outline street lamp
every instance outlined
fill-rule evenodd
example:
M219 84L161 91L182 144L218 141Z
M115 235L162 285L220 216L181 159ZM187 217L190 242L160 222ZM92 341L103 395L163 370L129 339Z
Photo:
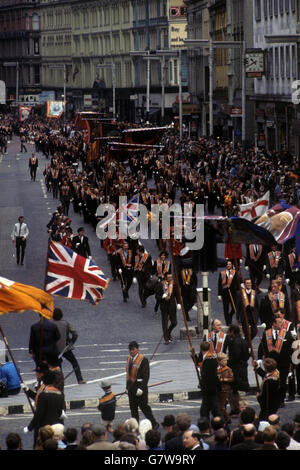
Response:
M3 65L5 67L16 67L16 101L16 106L18 106L19 100L19 62L4 62Z
M246 102L245 59L245 41L217 41L197 39L188 39L183 41L185 45L190 48L209 48L209 132L211 137L213 134L213 50L219 48L223 49L232 48L240 48L242 52L242 120L242 144L244 150L245 144L245 122L246 112L245 108Z
M164 76L165 62L166 58L177 57L179 58L179 84L179 124L180 138L182 138L182 81L181 58L181 49L175 50L169 49L163 50L148 50L144 52L140 51L134 51L130 52L130 56L137 56L147 60L147 105L146 109L147 115L147 121L149 120L150 104L150 60L161 60L163 73L162 80L162 99L161 114L164 118L165 96L165 89Z
M107 68L112 70L112 83L113 101L113 119L115 122L116 114L116 92L115 94L116 88L116 84L115 67L115 63L111 63L107 64L97 64L96 67L98 69L103 69Z

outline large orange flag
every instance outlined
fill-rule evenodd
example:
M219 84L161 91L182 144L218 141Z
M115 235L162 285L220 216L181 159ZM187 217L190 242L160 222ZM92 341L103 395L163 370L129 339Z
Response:
M31 310L39 313L44 317L48 319L52 319L54 306L52 296L40 289L27 285L12 281L2 277L0 277L0 315L10 312L14 312L21 313L27 310Z

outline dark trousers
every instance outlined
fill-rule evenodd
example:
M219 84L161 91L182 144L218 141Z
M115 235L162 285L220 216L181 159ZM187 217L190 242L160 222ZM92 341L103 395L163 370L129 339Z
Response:
M218 397L217 393L213 394L209 394L203 393L202 396L202 403L200 409L200 417L205 417L209 419L210 419L210 413L214 416L212 417L218 416L222 416L222 414L219 407L218 401Z
M64 358L70 362L74 370L74 372L76 376L77 382L79 382L83 380L80 367L76 358L72 350L68 350L70 351L66 351L63 355Z
M254 322L252 318L250 320L248 316L248 324L250 332L250 337L252 341L255 336L256 336L258 331L256 323ZM244 320L242 320L242 327L245 337L246 340L249 346L249 333Z
M58 197L58 183L57 179L53 179L52 182L52 188L53 198L57 199Z
M165 341L169 341L171 338L171 333L173 330L177 325L177 321L176 308L169 307L165 305L161 308L162 327L164 339Z
M113 254L109 254L108 256L111 268L111 274L114 280L117 279L118 275L117 268L117 256Z
M232 318L235 312L234 309L234 307L229 296L230 295L224 295L223 297L222 295L223 306L224 318L227 326L229 326L232 322ZM236 300L234 295L232 295L234 303L236 303ZM229 311L230 309L230 313Z
M289 372L289 368L279 368L278 366L278 368L280 375L280 402L283 403L286 396L287 388L287 379Z
M139 409L142 411L146 419L150 419L153 428L156 424L156 421L153 415L152 410L148 403L148 390L144 391L142 395L138 397L134 393L130 393L130 391L128 395L129 399L129 404L131 412L131 416L137 420L138 423L139 421Z
M23 241L22 237L16 237L16 248L17 262L19 265L19 262L23 263L25 254L26 244L26 239L24 240ZM21 255L21 260L20 258Z
M24 148L24 152L27 153L27 150L25 145L22 141L21 143L21 147L20 151L22 154Z
M130 297L129 296L128 292L132 284L133 280L133 274L132 270L124 268L123 267L122 274L120 275L121 279L121 280L123 295L124 300L128 299Z
M36 179L37 168L32 166L31 168L30 166L30 172L31 180L35 181Z

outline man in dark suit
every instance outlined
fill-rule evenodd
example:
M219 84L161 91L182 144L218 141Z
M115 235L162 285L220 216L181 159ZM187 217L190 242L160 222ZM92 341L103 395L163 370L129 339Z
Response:
M146 418L150 420L153 429L158 429L159 425L153 415L151 408L148 403L148 384L150 373L149 361L144 355L140 353L138 343L135 341L130 342L128 347L129 351L129 355L126 368L126 389L128 393L129 403L131 412L131 416L139 422L139 407Z
M279 316L275 316L271 328L266 329L263 334L258 350L258 359L269 357L275 359L280 376L280 407L283 407L287 389L287 378L290 370L292 350L292 344L294 340L291 332L283 328L283 319Z
M167 440L165 443L165 450L168 451L182 451L186 450L183 443L183 438L184 434L190 427L192 423L192 421L190 415L186 413L179 413L176 417L176 428L179 430L178 435L172 438Z
M202 354L202 363L200 363L201 374L201 378L200 383L202 394L202 403L200 409L200 416L210 418L210 411L213 416L221 416L221 412L219 408L218 401L218 385L219 387L217 370L218 364L217 360L210 352L210 346L209 342L203 341L200 346L200 350Z
M204 334L203 339L204 341L208 341L210 345L210 351L213 355L217 355L220 352L226 353L230 342L230 338L227 334L222 331L222 325L221 321L217 319L213 319L211 323L211 329L208 334Z
M259 306L258 295L256 291L252 288L252 283L251 279L244 279L244 288L242 288L238 296L237 304L238 316L240 322L241 322L245 338L249 342L249 333L246 324L245 315L247 315L247 321L249 328L251 341L257 334L257 324L259 313Z
M177 304L179 307L179 298L178 293L176 287L174 283L172 274L167 274L162 284L162 288L160 294L160 306L162 323L162 327L165 343L168 344L174 340L171 334L173 330L177 325Z
M57 327L55 323L49 320L44 318L40 315L40 321L32 325L31 327L29 343L29 353L36 364L46 359L47 354L51 353L54 354L59 354L57 343L61 336Z
M271 249L272 250L267 253L266 258L266 262L265 267L266 277L271 280L275 279L277 274L282 274L284 270L284 266L282 254L277 245L272 245Z
M231 450L244 451L257 449L260 445L256 442L255 441L255 437L257 433L256 429L254 425L254 424L249 423L242 426L241 433L244 439L243 441L231 447Z
M146 252L143 246L138 246L136 251L134 271L135 278L137 279L139 290L139 297L143 308L146 307L146 301L145 294L147 281L149 280L152 272L152 259L150 254Z
M77 229L78 235L74 237L73 236L72 245L72 249L81 256L91 259L91 252L88 239L89 238L84 235L84 229L85 228L81 227Z
M193 269L189 268L182 268L180 273L179 280L184 308L187 321L190 321L189 312L197 301L197 277Z
M35 153L33 152L31 157L29 159L29 164L31 180L35 181L36 179L36 174L38 166L38 158L37 158Z
M228 365L232 370L234 375L234 381L232 385L232 409L230 415L239 414L239 402L240 398L239 391L249 391L248 372L248 360L250 356L247 342L241 335L239 326L235 324L231 324L228 330L228 333L231 339L228 349L228 354L229 358Z
M233 314L236 313L236 295L238 288L238 282L237 275L235 271L234 267L231 261L227 261L225 270L221 271L219 275L218 282L218 300L223 302L223 306L224 318L227 326L231 324ZM231 307L231 313L228 312Z
M296 259L296 249L294 246L285 258L285 274L286 282L289 286L290 284L291 295L294 290L296 286L296 283L299 283L300 279L300 273L299 268L295 267Z
M263 376L263 380L260 392L258 392L256 396L261 408L259 416L259 420L263 421L267 420L270 415L276 413L280 405L280 381L279 372L277 369L277 364L275 360L269 357L264 359L263 364L264 370L259 368L257 371L258 374ZM254 365L258 365L255 362Z
M284 309L286 318L289 319L289 302L287 297L279 288L279 284L277 280L272 280L271 283L268 294L263 297L260 303L259 312L259 316L262 323L265 323L267 328L270 328L272 325L274 314L278 309Z
M47 371L42 379L45 386L43 390L38 397L35 413L25 432L27 431L34 431L34 447L35 447L38 431L41 427L58 423L64 424L61 417L64 407L64 396L59 390L55 388L56 374L52 371Z
M133 250L129 248L129 243L125 240L122 246L118 251L117 263L119 267L118 270L120 277L122 289L123 299L125 303L129 297L129 290L132 284L133 280Z

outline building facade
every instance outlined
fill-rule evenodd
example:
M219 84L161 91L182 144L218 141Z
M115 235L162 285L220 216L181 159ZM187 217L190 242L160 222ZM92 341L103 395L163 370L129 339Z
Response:
M254 0L253 22L254 26L254 47L264 50L265 64L265 75L260 79L255 79L255 111L256 131L258 138L258 145L275 151L287 150L299 152L300 118L298 107L293 102L292 98L294 81L299 80L299 48L297 35L300 31L299 12L299 1L293 0Z
M6 85L6 94L8 102L30 105L35 105L38 101L38 96L41 91L41 55L40 32L40 0L1 0L0 5L0 79L4 81Z
M248 15L252 18L252 2L245 2L241 0L187 0L188 30L188 38L204 40L245 42L246 47L251 48L253 43L253 27ZM212 68L213 92L213 127L215 137L220 136L236 139L242 139L242 121L241 114L233 114L233 110L242 110L242 76L243 66L242 47L237 48L213 48ZM200 105L200 111L197 116L197 127L199 135L209 135L209 47L195 47L189 51L189 88L193 100ZM253 79L247 79L245 84L246 104L245 116L246 122L246 143L250 143L253 139L253 103L249 100L253 93Z

